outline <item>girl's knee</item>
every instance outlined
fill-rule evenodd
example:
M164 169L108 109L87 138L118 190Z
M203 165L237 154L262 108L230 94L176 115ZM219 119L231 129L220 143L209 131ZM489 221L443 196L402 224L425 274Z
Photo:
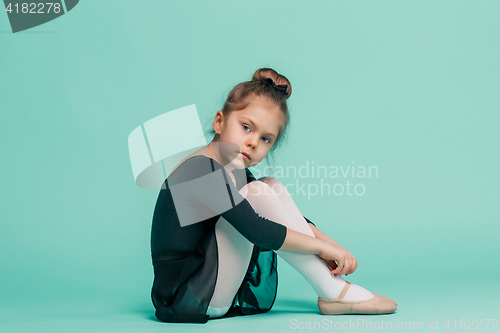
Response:
M287 190L286 187L277 179L273 177L266 176L266 177L259 178L258 181L263 183L270 187L273 191L279 195L281 195L284 191L286 194Z
M277 179L273 177L267 176L266 176L258 179L258 181L262 182L268 185L281 184L281 182Z
M258 181L255 181L248 183L240 189L240 194L245 197L252 196L258 196L262 194L269 193L270 188L266 183Z
M243 196L252 195L257 195L278 196L284 188L283 184L275 178L271 177L263 177L255 181L249 183L242 188L240 192Z

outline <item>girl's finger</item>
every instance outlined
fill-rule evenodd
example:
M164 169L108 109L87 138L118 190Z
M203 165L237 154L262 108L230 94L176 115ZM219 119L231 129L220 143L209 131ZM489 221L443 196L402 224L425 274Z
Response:
M342 269L344 266L344 261L342 259L338 259L337 261L337 265L336 269L331 272L332 274L336 276Z
M341 271L343 266L342 267L342 262L339 260L337 260L337 266L333 271L332 269L332 274L336 276L337 276L337 274Z
M340 276L348 272L349 270L349 259L350 258L346 257L344 262L344 266L340 273L339 272L339 276Z
M356 267L352 268L346 275L346 276L352 274L356 269Z
M325 260L324 261L331 272L333 269L334 269L332 265L331 261Z
M339 262L339 264L336 270L335 271L335 276L339 276L343 275L346 268L346 259L344 259L344 261Z
M357 269L358 263L356 259L353 255L349 253L350 263L351 261L351 267L349 271L346 275L346 276L351 274Z
M351 266L348 273L347 272L346 276L351 274L356 270L357 266L357 261L351 254L350 258Z
M337 266L336 262L329 262L328 265L329 268L332 273L335 269L337 269L338 266Z

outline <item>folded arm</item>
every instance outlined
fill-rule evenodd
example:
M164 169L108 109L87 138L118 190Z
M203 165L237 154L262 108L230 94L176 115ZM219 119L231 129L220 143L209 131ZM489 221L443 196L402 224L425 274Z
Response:
M324 233L312 223L309 223L309 225L315 236L317 238L326 242L334 245L341 246L341 245Z

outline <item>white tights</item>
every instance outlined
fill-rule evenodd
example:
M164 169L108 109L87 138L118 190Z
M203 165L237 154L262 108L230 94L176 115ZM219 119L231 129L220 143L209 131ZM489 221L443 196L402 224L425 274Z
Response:
M249 264L254 245L231 226L222 216L217 223L215 229L218 249L219 261L218 275L213 296L206 313L212 318L221 317L227 312L242 282ZM239 192L246 198L257 213L261 216L280 223L293 230L315 237L307 222L303 217L286 188L283 184L273 177L265 177L247 184ZM326 263L317 255L278 250L276 253L300 273L311 285L319 297L330 299L336 299L346 284L346 280L341 277L332 275ZM343 300L363 300L373 298L373 294L367 290L352 283Z

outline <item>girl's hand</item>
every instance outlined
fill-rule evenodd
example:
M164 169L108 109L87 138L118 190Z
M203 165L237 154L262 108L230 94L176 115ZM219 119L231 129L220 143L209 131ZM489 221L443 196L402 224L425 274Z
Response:
M343 248L342 246L325 234L315 226L314 225L309 223L308 225L309 225L315 236L315 237L335 246L337 246ZM345 249L344 250L348 252L348 254L349 262L352 263L351 269L346 273L346 276L353 273L357 268L358 264L357 261L351 253ZM332 270L332 272L338 267L337 262L336 264L335 260L330 260L323 258L323 259Z
M358 263L355 257L347 250L349 262L351 265L351 267L349 271L345 274L346 276L351 274L357 269ZM331 260L323 260L331 267L332 271L336 269L338 266L336 262Z
M356 269L358 264L356 259L354 257L350 252L341 246L329 243L328 242L322 253L318 254L327 264L331 269L331 273L336 276L340 276L344 274L348 275L353 273Z

